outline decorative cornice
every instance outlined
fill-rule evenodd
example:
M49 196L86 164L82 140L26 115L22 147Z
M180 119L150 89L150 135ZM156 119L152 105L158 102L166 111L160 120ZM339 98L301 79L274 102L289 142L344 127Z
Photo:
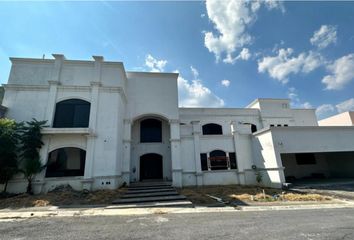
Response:
M65 85L62 85L58 86L58 89L61 90L68 90L80 92L88 92L90 91L90 87L88 86L71 86Z
M12 90L23 91L48 91L49 89L49 85L30 85L12 84L5 84L3 85L6 91L6 89Z
M61 83L59 81L53 80L49 80L48 83L50 85L60 85Z
M101 82L91 81L90 83L91 87L96 87L94 86L101 87L102 85L102 83Z
M180 120L178 119L170 119L169 122L171 124L179 124L180 122Z

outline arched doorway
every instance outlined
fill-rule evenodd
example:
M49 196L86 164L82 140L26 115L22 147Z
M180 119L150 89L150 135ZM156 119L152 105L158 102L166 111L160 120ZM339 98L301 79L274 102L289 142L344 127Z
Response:
M161 155L153 153L148 153L150 154L145 154L140 157L140 181L144 180L155 179L162 179L163 177L163 159Z

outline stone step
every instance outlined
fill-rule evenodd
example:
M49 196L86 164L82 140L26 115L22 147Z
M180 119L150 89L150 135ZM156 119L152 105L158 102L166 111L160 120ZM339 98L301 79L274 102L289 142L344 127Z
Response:
M161 182L140 182L130 183L129 187L145 187L162 186L172 186L172 183L170 182L163 182L159 181Z
M174 191L155 192L145 193L135 193L125 194L120 198L134 198L145 197L162 196L168 196L179 195L179 193L174 190Z
M179 200L186 200L186 197L182 195L174 195L172 196L160 196L146 197L128 198L121 198L113 201L112 203L115 204L134 203L151 202L174 201Z
M168 187L172 188L174 187L166 186L146 186L142 187L130 187L126 188L130 191L131 190L142 190L157 189L162 189Z
M175 189L171 187L167 188L147 189L127 189L125 193L126 194L143 193L147 193L162 192L175 191Z
M184 200L175 200L177 201L149 202L145 202L133 204L130 203L126 204L121 204L107 207L107 208L111 209L115 209L134 208L160 208L179 207L187 207L191 208L195 206L192 203L192 202Z

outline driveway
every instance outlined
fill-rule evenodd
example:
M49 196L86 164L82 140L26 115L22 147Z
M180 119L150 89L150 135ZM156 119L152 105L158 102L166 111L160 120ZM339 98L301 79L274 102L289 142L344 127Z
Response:
M295 183L292 189L293 190L308 192L313 193L325 194L326 195L333 196L350 200L354 200L354 180L352 179L343 180L337 179L325 179L327 180L311 181L307 181L299 182Z

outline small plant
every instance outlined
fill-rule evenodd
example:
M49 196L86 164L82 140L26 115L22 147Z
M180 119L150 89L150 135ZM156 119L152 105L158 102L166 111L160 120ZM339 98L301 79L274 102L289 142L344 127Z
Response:
M256 165L252 165L252 169L254 170L256 178L257 183L260 185L263 181L263 176L262 172L258 169Z

